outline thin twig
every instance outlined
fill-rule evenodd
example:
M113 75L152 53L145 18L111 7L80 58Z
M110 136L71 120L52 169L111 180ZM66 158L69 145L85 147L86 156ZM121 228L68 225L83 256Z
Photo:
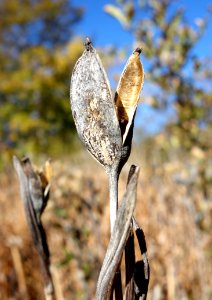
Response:
M29 298L25 277L22 260L21 257L19 250L17 246L11 246L11 249L10 247L12 257L15 270L17 274L18 283L21 299L26 300L30 299Z
M56 299L59 300L63 300L66 298L64 298L62 289L61 282L59 274L59 272L58 268L57 268L53 266L51 267L51 271L53 278L54 285L55 289Z

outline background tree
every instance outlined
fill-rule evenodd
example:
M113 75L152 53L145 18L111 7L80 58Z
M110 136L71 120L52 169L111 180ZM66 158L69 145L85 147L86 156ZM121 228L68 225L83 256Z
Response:
M145 79L146 95L143 99L159 114L167 115L166 110L172 110L172 119L167 119L167 123L162 134L154 138L154 144L157 143L157 151L163 154L159 157L166 160L173 159L173 155L181 156L192 155L195 159L200 177L205 177L200 180L206 184L207 180L205 176L207 166L209 158L209 151L210 147L209 138L211 134L211 113L212 91L210 83L211 77L211 57L202 56L198 58L194 53L194 48L204 33L207 23L210 19L210 15L206 14L204 19L196 19L192 25L187 22L185 13L183 9L179 4L169 0L152 1L142 1L118 0L115 5L106 5L105 10L120 22L124 28L134 35L136 43L142 47L143 51L143 55L146 59L145 68ZM153 163L155 154L150 157ZM148 145L148 154L150 149ZM146 141L150 142L151 138Z
M207 19L198 19L195 24L189 25L186 20L184 10L180 7L174 10L173 9L172 1L167 0L139 2L135 4L131 1L116 1L118 6L110 5L106 5L105 10L121 22L125 29L130 31L135 37L137 43L143 46L143 55L148 59L146 71L146 79L155 86L154 93L150 92L148 96L152 106L156 109L163 109L170 105L175 109L177 116L173 123L167 127L175 131L175 137L178 136L181 146L183 145L188 151L195 142L204 148L207 143L199 133L206 130L209 124L210 111L209 106L211 99L211 89L207 90L211 76L211 71L209 68L209 58L204 57L196 57L193 53L193 49L203 34L207 23Z
M72 136L71 131L73 124L69 107L69 92L68 88L72 66L81 53L83 45L80 39L71 39L73 31L72 30L75 23L79 21L82 16L83 10L79 7L74 7L70 1L66 0L52 1L53 0L35 1L30 0L22 1L13 0L9 1L3 0L0 4L0 17L1 21L0 32L0 63L1 67L0 74L0 133L1 139L0 143L1 159L10 158L14 148L22 155L28 151L41 150L51 154L58 152L62 147L64 151L69 147L72 142Z

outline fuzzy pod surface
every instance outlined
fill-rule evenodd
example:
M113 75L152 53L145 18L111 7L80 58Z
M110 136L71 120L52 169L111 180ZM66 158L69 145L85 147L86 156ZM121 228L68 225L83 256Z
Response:
M119 124L116 113L115 106L112 96L108 79L104 68L98 55L88 39L87 38L85 45L85 50L77 62L72 74L70 96L72 112L78 134L80 138L85 145L87 149L106 169L119 162L122 142L121 134Z

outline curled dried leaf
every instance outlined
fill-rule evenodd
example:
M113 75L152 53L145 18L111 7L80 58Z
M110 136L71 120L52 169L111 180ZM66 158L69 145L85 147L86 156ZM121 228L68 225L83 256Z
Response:
M139 167L135 166L131 166L131 176L127 186L127 189L124 196L120 206L118 212L117 218L113 229L111 237L98 279L96 293L96 299L99 300L109 299L111 292L113 282L116 271L119 266L122 255L126 244L127 238L129 234L131 226L131 221L136 201L136 191L139 172Z
M124 27L128 27L130 23L131 17L130 19L130 14L129 16L123 11L116 6L109 4L108 4L104 6L104 11L119 21Z
M31 162L29 158L27 157L26 157L21 160L17 159L19 158L14 157L13 159L15 168L18 174L21 184L25 179L25 185L24 183L25 188L22 188L22 190L27 189L29 193L27 197L23 197L25 201L31 201L38 221L40 220L41 215L43 212L47 204L49 193L50 184L47 179L44 173L45 172L38 172L35 167L34 169Z
M123 144L124 144L130 128L132 124L134 116L137 106L140 92L142 88L144 79L144 72L143 67L139 58L141 52L141 48L137 48L132 54L129 59L123 71L119 81L117 89L115 95L115 102L117 113L118 119L120 124L123 140Z
M139 246L143 260L141 261L137 261L135 265L134 276L135 294L136 292L137 297L138 297L145 300L147 296L150 276L150 269L148 257L147 253L147 249L144 232L143 231L139 226L136 221L134 217L133 218L133 226L136 233L137 238Z
M83 54L76 63L71 80L71 91L70 95L71 99L71 105L73 116L79 136L89 152L103 165L108 169L113 165L118 163L120 156L121 142L121 135L119 125L116 114L115 107L112 97L109 83L104 68L96 51L92 46L90 40L87 38L85 45L85 50Z

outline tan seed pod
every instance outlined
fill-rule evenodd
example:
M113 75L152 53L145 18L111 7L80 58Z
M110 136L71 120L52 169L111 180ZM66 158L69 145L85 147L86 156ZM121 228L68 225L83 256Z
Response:
M144 77L144 72L143 67L140 61L139 56L141 52L141 48L137 48L132 54L129 59L121 75L116 92L115 97L115 106L116 104L117 115L120 125L122 132L123 140L123 144L126 138L130 127L133 120L134 114L136 110L139 98L140 93L143 85Z
M33 171L37 176L38 174L39 179L41 183L42 190L44 194L45 198L49 192L49 191L51 184L51 180L53 175L52 164L51 166L51 161L49 158L45 163L43 167L39 168L39 167L33 164L33 166L32 166L34 171ZM26 170L26 165L25 168Z
M42 188L44 192L44 194L45 198L48 194L51 186L51 181L53 174L52 166L50 160L48 159L45 163L45 164L42 171L40 173L39 171L39 175L41 180L42 186Z
M46 178L49 183L53 175L53 171L51 161L49 158L45 163L44 168L44 173Z

